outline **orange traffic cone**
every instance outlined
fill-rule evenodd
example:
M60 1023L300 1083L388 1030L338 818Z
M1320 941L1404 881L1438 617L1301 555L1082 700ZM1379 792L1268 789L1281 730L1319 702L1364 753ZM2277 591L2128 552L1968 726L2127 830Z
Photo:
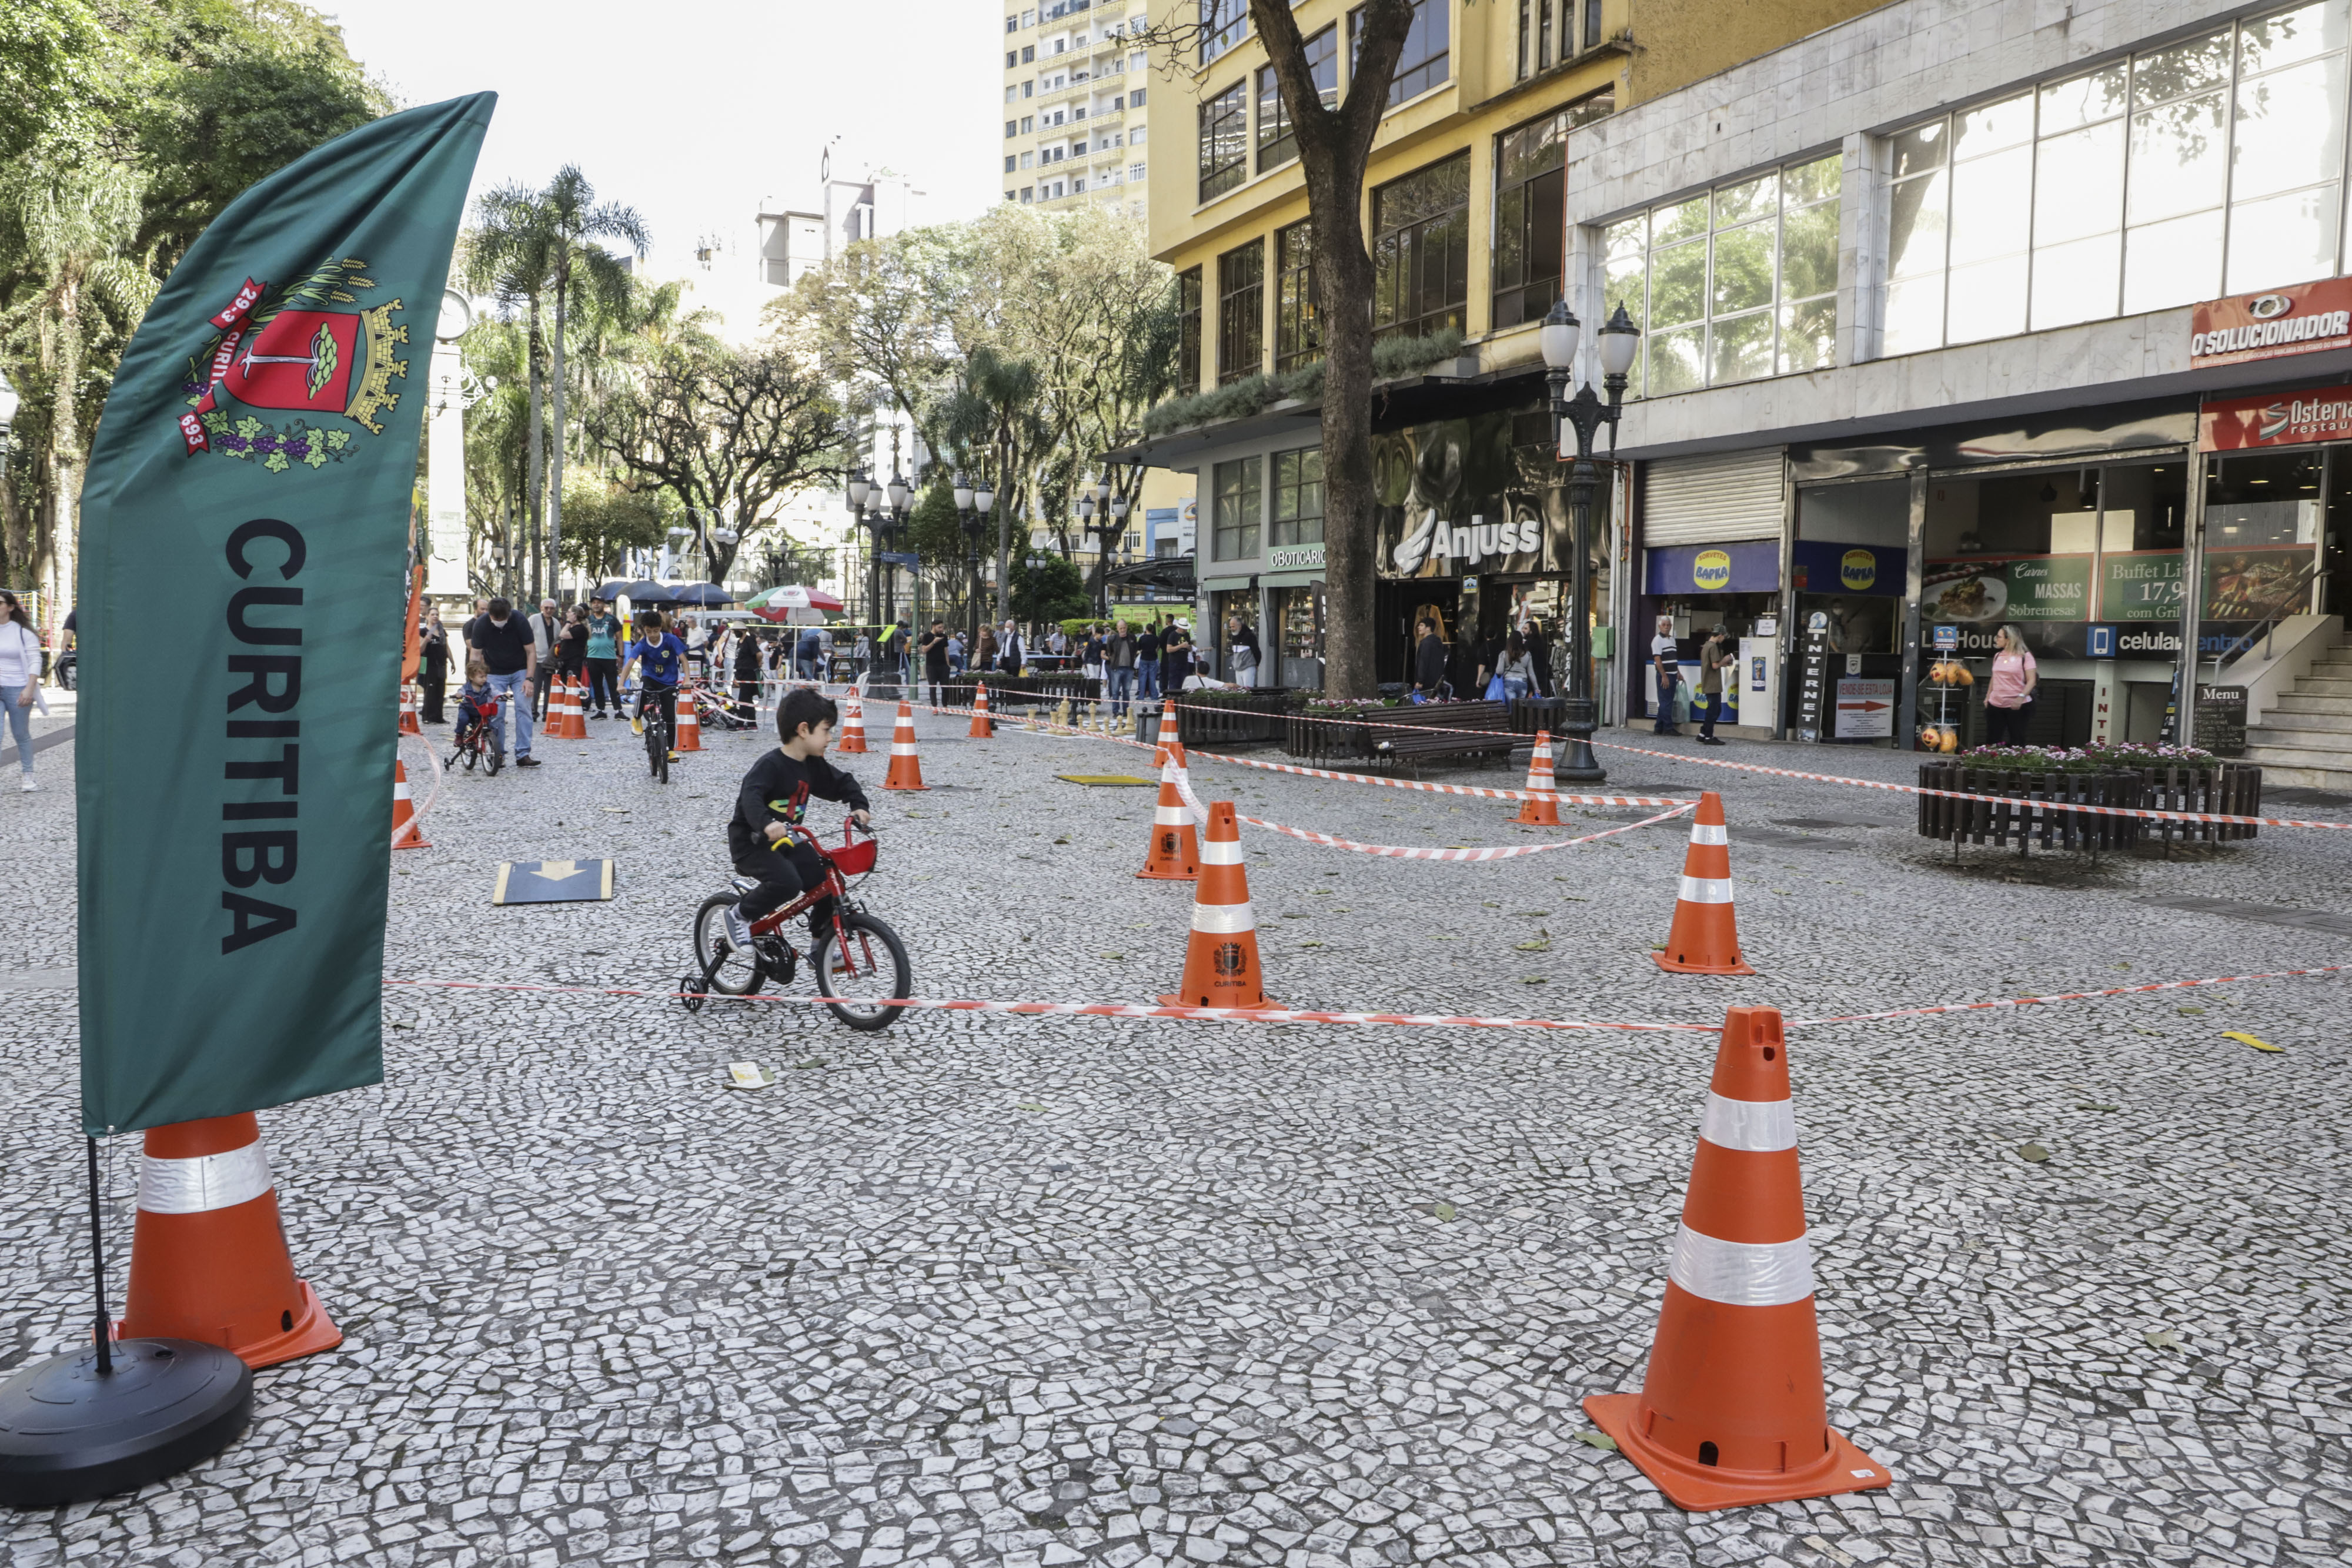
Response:
M843 703L845 714L843 734L835 748L837 753L861 755L868 753L862 716L862 700L853 689L844 696Z
M1676 1506L1696 1511L1831 1495L1889 1485L1889 1471L1829 1427L1782 1022L1775 1008L1734 1007L1727 1014L1643 1392L1592 1396L1582 1401L1587 1414Z
M1667 971L1727 975L1748 975L1757 972L1743 961L1737 936L1726 823L1720 796L1716 791L1704 791L1696 815L1678 896L1664 950L1652 954L1660 967Z
M395 850L431 848L431 844L424 838L414 806L412 792L405 774L404 764L396 758L394 796L392 848Z
M567 681L566 739L589 739L585 713L584 683L576 675Z
M1548 731L1538 731L1524 789L1541 792L1539 797L1523 801L1520 813L1510 821L1516 824L1557 827L1561 825L1558 815L1552 756Z
M549 695L545 733L549 739L573 739L572 730L572 710L569 678L560 674L553 677Z
M1155 765L1164 767L1171 756L1181 756L1177 719L1172 697L1163 698L1160 727L1156 744Z
M989 706L987 689L984 684L977 687L971 725L967 738L992 738L993 729Z
M400 711L397 731L400 736L421 736L416 689L411 685L404 684L401 688Z
M1136 874L1141 880L1198 881L1200 874L1200 854L1193 817L1182 800L1176 784L1184 766L1181 747L1171 744L1162 758L1160 788L1145 867Z
M1234 805L1229 800L1212 801L1181 991L1160 997L1161 1005L1262 1009L1282 1006L1265 996Z
M889 762L882 788L887 790L923 790L927 788L922 779L916 746L911 705L902 697L898 704Z
M673 748L679 754L701 751L698 704L691 691L681 691L677 703L676 715L676 731L673 740Z
M254 1115L249 1113L160 1126L145 1132L126 1310L116 1329L118 1338L181 1338L223 1346L257 1369L334 1347L343 1339L310 1287L294 1275L266 1154Z

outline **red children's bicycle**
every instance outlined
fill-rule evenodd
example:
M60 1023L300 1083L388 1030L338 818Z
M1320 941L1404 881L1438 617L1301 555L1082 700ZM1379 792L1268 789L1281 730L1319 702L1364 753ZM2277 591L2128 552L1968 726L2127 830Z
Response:
M494 700L481 706L477 719L457 741L446 765L448 768L462 766L469 773L480 765L492 777L500 770L504 761L503 731L499 721L500 705Z
M850 896L854 880L860 881L877 866L877 841L852 818L845 820L844 843L828 847L805 829L793 829L816 851L824 875L797 899L751 925L751 948L734 949L725 943L725 913L757 883L751 878L736 875L730 893L715 894L701 904L693 920L692 941L697 969L680 981L681 1000L689 1011L698 1011L709 996L747 997L772 981L788 986L803 960L809 965L829 1011L851 1029L874 1031L892 1026L904 1009L888 1004L912 995L911 968L904 944L893 928ZM816 932L805 954L794 946L788 928L793 921L828 898L833 901L830 920Z

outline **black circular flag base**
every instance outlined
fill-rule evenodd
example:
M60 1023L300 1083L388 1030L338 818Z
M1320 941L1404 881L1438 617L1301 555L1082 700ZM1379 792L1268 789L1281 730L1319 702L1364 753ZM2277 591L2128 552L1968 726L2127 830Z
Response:
M46 1509L130 1491L211 1458L240 1436L250 1419L254 1386L251 1370L234 1353L215 1346L178 1339L131 1339L112 1345L110 1372L100 1373L96 1346L22 1368L0 1385L0 1505Z

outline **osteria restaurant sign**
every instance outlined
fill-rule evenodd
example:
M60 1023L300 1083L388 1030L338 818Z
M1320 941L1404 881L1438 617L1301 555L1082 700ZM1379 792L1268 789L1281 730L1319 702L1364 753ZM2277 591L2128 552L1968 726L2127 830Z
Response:
M2352 439L2352 386L2337 386L2307 392L2205 402L2200 411L2199 431L2200 451L2219 452Z
M2352 277L2338 277L2284 289L2232 297L2198 305L2192 309L2191 369L2253 361L2352 346Z

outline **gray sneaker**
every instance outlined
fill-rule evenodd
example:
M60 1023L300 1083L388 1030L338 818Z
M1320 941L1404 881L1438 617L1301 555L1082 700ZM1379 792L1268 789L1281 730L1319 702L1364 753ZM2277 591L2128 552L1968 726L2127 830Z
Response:
M724 912L724 942L730 949L739 951L748 950L751 946L752 938L749 925L737 906L729 906Z

